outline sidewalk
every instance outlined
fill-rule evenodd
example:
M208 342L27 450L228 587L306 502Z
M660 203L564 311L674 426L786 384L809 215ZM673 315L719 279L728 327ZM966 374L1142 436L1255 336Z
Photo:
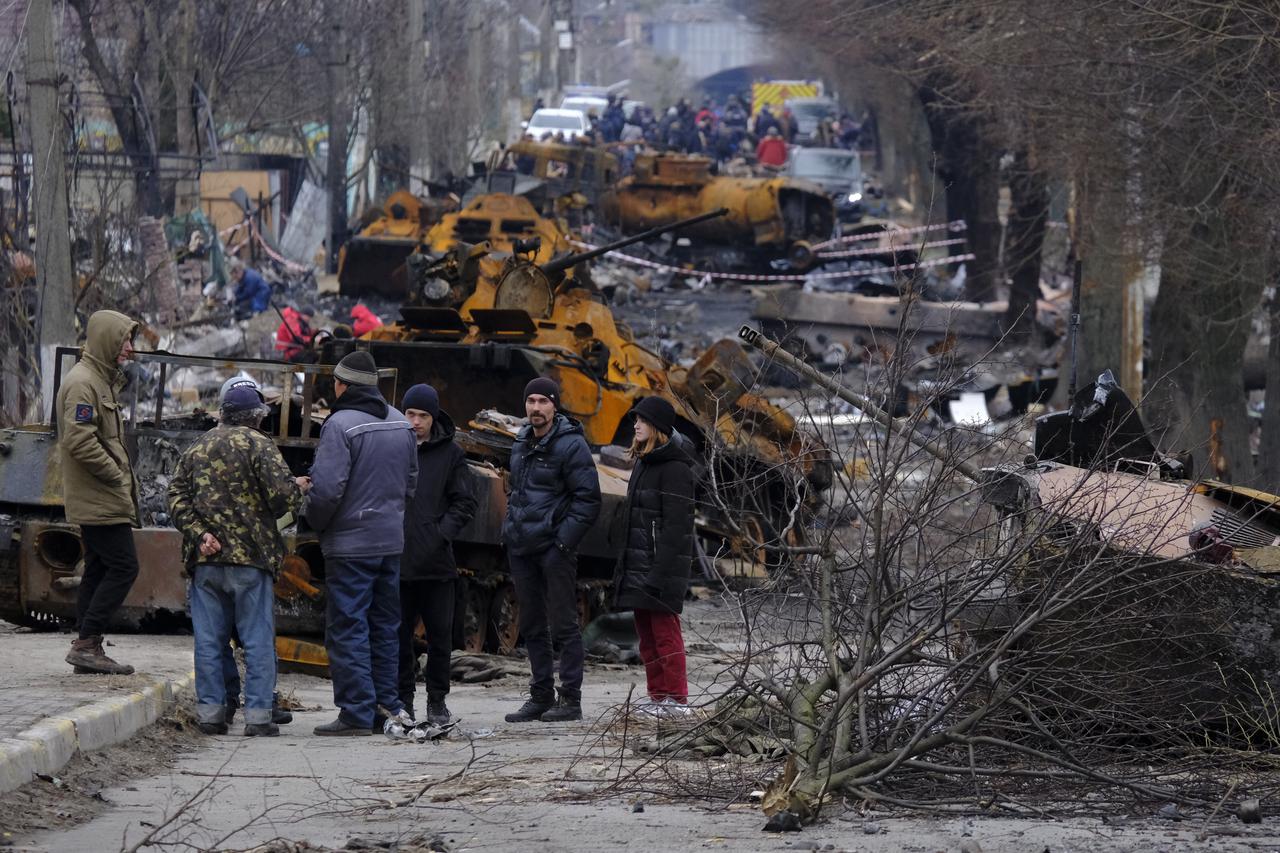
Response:
M30 781L36 773L53 774L79 750L90 751L127 739L160 716L174 696L192 682L192 640L190 636L109 635L107 653L135 667L136 673L130 676L75 675L64 660L72 635L61 633L28 633L0 620L0 648L6 665L0 669L0 794Z

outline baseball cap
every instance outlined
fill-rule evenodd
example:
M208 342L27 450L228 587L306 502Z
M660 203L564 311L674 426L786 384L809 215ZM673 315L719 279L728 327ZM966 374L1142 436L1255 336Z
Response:
M252 389L257 395L259 402L265 402L265 398L262 394L259 386L253 379L244 374L238 374L226 380L221 387L219 394L219 405L225 402L229 391L234 388L246 387Z
M222 410L236 412L263 409L263 402L261 394L257 389L246 384L240 384L229 389L223 399L221 406Z

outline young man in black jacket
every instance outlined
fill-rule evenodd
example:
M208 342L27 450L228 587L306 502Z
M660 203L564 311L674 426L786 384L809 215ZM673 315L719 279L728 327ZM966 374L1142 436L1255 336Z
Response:
M584 652L578 618L576 582L578 546L601 512L599 477L580 423L558 412L559 388L553 380L541 376L529 382L525 390L525 409L529 422L517 436L511 452L508 505L502 533L520 609L519 624L529 657L531 670L530 698L521 708L505 717L507 722L545 721L552 722L580 720ZM560 703L554 701L553 639L560 647Z
M400 568L400 608L399 697L410 716L414 716L415 672L414 632L420 617L425 628L428 650L425 676L428 698L426 721L434 725L445 725L452 717L445 703L450 681L450 656L453 639L455 588L458 574L451 542L474 517L477 501L467 488L465 453L454 441L455 426L448 414L440 409L438 394L431 385L421 384L410 387L402 399L402 408L417 437L418 489L405 506L405 549Z

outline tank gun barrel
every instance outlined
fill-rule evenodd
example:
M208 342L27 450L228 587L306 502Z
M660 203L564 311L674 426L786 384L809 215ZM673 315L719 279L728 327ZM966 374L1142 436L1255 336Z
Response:
M729 211L724 207L716 210L657 227L590 250L550 261L542 269L546 274L551 275L564 271L581 262L593 259L607 253L651 238L672 231L711 219L727 215Z
M951 466L964 476L976 483L983 482L983 475L978 467L955 456L932 440L920 437L915 431L892 416L871 400L853 391L834 379L821 373L750 326L743 324L738 333L743 342L760 350L770 358L827 390L864 412L887 429L900 435L918 447Z

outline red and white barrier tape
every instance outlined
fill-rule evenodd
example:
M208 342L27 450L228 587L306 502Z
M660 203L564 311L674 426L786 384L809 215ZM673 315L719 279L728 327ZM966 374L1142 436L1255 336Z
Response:
M308 271L309 267L288 260L273 249L262 236L257 226L250 219L250 226L253 237L261 247L267 256L281 265L288 271L295 274L301 274Z
M901 264L874 270L850 270L788 275L769 275L716 272L683 268L631 256L619 251L612 251L603 255L615 260L658 271L669 272L708 281L719 279L742 281L798 282L814 279L830 280L848 278L868 277L885 273L927 268L970 260L975 256L971 254L956 255L910 264ZM599 247L579 241L570 241L585 250L593 250Z
M828 259L873 255L882 255L892 251L903 251L925 249L962 244L967 241L963 238L954 238L952 239L926 242L922 244L908 243L886 247L877 247L836 251L825 251L817 253L819 258Z
M967 226L963 219L950 222L905 228L895 228L839 237L814 245L813 250L819 250L832 246L848 243L880 239L887 237L891 239L897 237L944 229L957 233L966 230Z

